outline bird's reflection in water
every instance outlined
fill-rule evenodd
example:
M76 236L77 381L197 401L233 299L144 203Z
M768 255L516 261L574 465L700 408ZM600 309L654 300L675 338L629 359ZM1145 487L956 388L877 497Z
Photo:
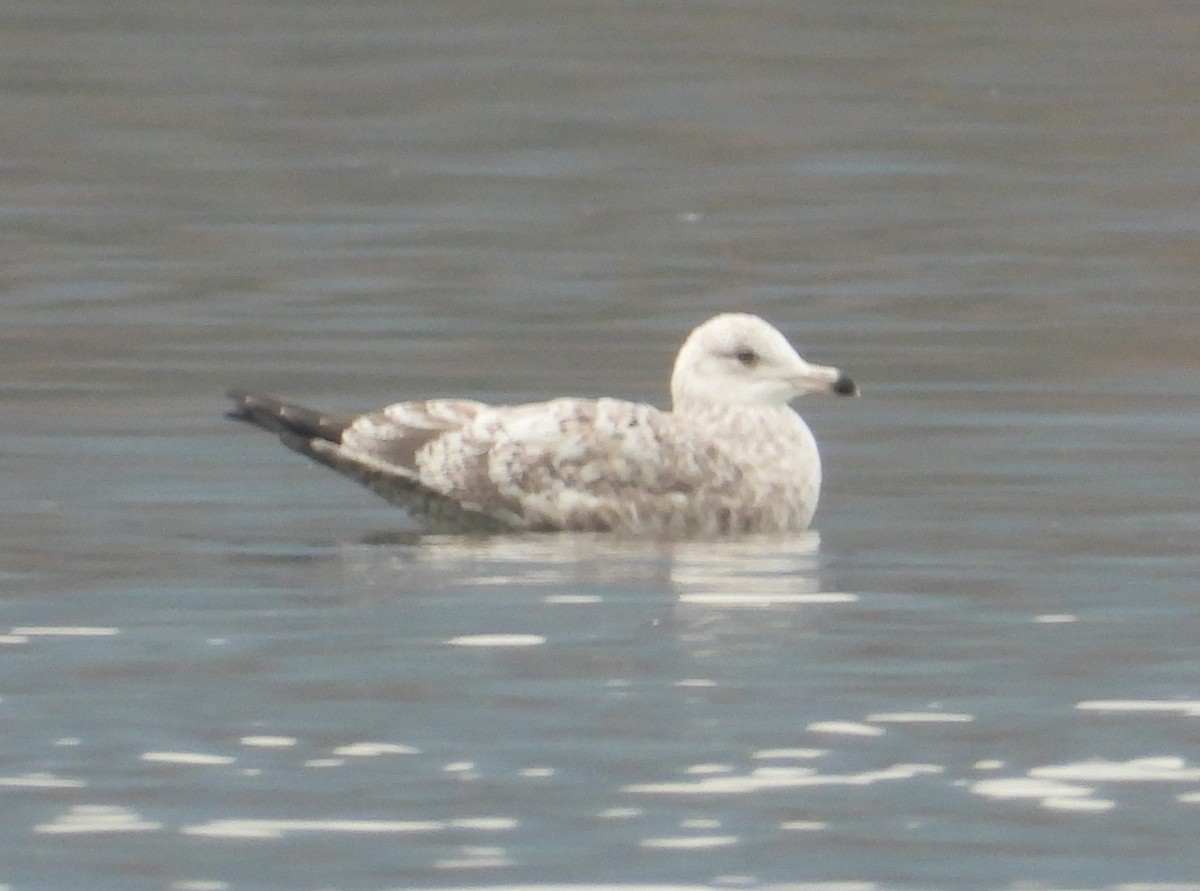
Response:
M820 537L812 531L806 533L695 541L634 540L602 535L569 534L493 536L375 535L361 545L344 548L343 557L356 573L368 574L377 585L397 591L419 588L514 586L539 589L550 599L590 598L600 600L639 588L652 601L660 602L663 594L672 595L677 606L725 611L854 601L854 594L822 591L820 579Z

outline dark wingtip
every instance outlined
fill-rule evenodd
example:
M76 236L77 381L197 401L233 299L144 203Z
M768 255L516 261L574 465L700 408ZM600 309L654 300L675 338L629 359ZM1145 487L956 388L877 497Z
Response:
M239 389L228 389L224 395L234 403L225 413L225 418L241 421L254 422L254 407L260 400L257 394L250 391Z
M860 396L860 390L853 380L843 375L838 378L834 383L832 387L832 392L838 395L847 396Z
M233 402L234 404L225 411L224 416L229 419L236 420L248 420L246 393L243 391L231 389L226 391L225 396Z
M231 420L246 422L268 431L282 435L287 434L308 438L315 438L338 442L344 429L354 420L353 416L329 416L307 407L286 401L266 393L231 388L225 395L235 403L224 415Z

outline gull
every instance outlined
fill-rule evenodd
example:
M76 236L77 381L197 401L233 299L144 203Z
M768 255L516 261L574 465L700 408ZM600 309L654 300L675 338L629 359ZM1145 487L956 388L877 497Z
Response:
M619 399L566 397L519 405L491 405L464 399L435 399L401 402L361 415L331 415L263 393L236 389L227 394L234 404L227 416L276 434L285 446L366 486L434 531L542 532L557 531L606 532L630 536L703 537L743 533L799 533L810 526L821 490L821 459L811 429L788 403L809 392L856 396L859 388L837 368L807 363L777 329L756 315L726 312L709 319L689 333L678 353L670 380L671 410Z

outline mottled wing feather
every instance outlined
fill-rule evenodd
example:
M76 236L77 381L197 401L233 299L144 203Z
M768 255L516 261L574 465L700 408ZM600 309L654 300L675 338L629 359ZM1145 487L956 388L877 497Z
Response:
M479 402L466 400L436 399L394 404L375 412L359 416L342 432L340 443L348 450L367 455L417 477L417 455L424 446L444 434L462 429L489 406Z
M717 511L726 496L733 498L742 471L707 437L698 436L687 421L653 407L616 400L559 399L551 402L481 411L463 428L430 439L416 454L418 478L424 485L474 510L527 529L620 530L656 525L664 532L685 532L697 524L695 500L702 491Z
M444 491L430 487L423 481L416 456L430 442L455 433L489 407L485 404L468 400L441 399L399 403L355 418L342 432L337 442L306 442L302 451L338 472L359 482L385 499L444 531L493 531L516 528L514 517L484 514L474 505L462 503Z
M440 528L610 531L654 529L669 534L737 528L743 470L691 421L646 405L610 399L591 400L563 398L544 403L495 407L460 399L401 403L358 417L343 430L338 442L311 441L291 445Z
M520 527L518 523L504 517L485 514L425 486L407 474L404 470L372 456L331 442L319 440L294 443L284 437L285 444L368 488L390 503L402 508L434 530L444 532L485 532L510 531Z
M815 449L809 430L797 416L761 418L749 412L676 415L645 405L616 400L558 399L547 403L494 407L466 400L435 400L401 403L356 418L338 419L267 395L238 392L231 416L277 433L286 446L358 482L440 530L576 530L683 535L804 527L810 518L819 484L819 463L795 479L766 479L753 468L785 466L789 448ZM737 460L718 442L736 446ZM777 427L769 437L761 428L769 422ZM781 484L795 490L781 498Z

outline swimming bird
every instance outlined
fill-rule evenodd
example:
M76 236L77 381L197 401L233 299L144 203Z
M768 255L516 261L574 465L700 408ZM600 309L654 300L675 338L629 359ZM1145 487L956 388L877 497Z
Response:
M788 403L807 392L858 395L858 387L837 368L807 363L777 329L754 314L727 313L711 318L689 333L676 357L670 381L671 410L619 399L562 397L543 402L495 406L460 398L402 402L362 415L330 415L266 394L232 389L229 416L277 434L285 446L362 484L437 531L602 531L634 536L689 537L758 532L793 532L809 528L822 485L820 456L810 428Z

